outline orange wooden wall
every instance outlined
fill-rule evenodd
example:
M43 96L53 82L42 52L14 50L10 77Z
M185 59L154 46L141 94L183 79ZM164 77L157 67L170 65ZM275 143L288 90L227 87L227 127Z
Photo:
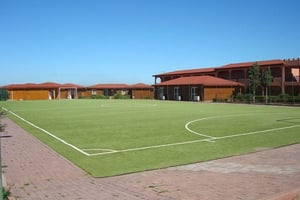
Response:
M204 90L204 101L211 101L215 98L220 99L230 99L232 95L235 90L234 88L213 88L205 87Z
M49 91L47 90L9 90L9 95L10 93L9 99L12 100L45 100L49 99Z
M134 96L134 99L153 99L154 97L154 92L148 89L135 89L137 90L132 90L132 99Z

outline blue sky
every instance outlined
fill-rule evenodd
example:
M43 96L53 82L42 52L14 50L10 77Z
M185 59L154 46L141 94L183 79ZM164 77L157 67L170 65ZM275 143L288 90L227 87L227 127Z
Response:
M253 0L249 1L243 0L25 0L0 0L0 66L1 72L0 85L31 82L38 83L49 81L64 83L70 82L85 85L90 85L100 83L126 83L131 84L142 82L149 84L155 83L152 75L175 70L220 66L230 63L274 59L295 58L300 56L300 39L299 12L300 0Z

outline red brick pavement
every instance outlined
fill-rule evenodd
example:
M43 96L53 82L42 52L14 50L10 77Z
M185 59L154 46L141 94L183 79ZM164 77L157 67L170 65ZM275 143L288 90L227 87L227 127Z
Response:
M252 200L261 199L265 200L278 199L292 200L299 190L300 186L300 144L290 146L277 149L263 151L252 154L183 166L137 173L109 178L93 178L61 156L8 119L3 122L8 125L4 134L11 137L1 139L4 175L12 193L17 199L26 200L62 199L67 200L85 199L92 200L118 199L125 200L145 199L149 200L156 199L162 200L169 199L194 199L213 200L226 199L230 200L239 199Z

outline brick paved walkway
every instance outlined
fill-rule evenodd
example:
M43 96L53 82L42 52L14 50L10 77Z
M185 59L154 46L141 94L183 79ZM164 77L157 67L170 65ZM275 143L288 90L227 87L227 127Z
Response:
M169 199L188 199L231 200L238 199L253 200L262 199L266 200L273 199L281 199L280 196L291 191L297 191L300 187L300 144L256 153L189 165L126 175L108 178L93 178L53 151L41 142L6 118L4 122L7 126L5 136L12 136L1 138L2 145L3 169L7 184L10 186L12 194L19 200L36 200L53 199L58 200L62 199L67 200L85 199L92 200L118 199L125 200L145 199L149 200L156 199L162 200Z

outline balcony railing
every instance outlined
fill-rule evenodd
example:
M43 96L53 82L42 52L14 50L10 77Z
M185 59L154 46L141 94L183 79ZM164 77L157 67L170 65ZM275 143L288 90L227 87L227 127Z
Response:
M298 76L294 76L293 79L286 79L285 81L285 85L300 85L300 77ZM280 77L274 77L273 79L273 83L272 81L271 86L281 86L282 82L282 78ZM248 79L231 79L229 80L233 81L247 85L248 85L249 81Z

